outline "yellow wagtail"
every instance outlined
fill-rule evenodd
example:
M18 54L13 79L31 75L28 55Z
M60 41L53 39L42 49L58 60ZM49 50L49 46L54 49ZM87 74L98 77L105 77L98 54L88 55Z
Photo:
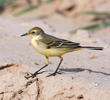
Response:
M28 35L32 37L31 42L32 46L40 53L45 56L46 60L46 62L45 66L44 66L38 70L33 74L29 77L35 77L38 73L41 70L47 66L48 66L49 62L48 57L55 56L59 57L60 59L60 61L54 73L53 73L48 76L55 76L61 64L63 60L63 59L62 55L69 52L80 50L86 48L92 50L103 50L103 47L94 47L84 46L80 46L80 43L77 43L70 41L62 39L60 39L56 37L46 34L42 29L38 27L35 27L31 29L30 28L29 32L22 35L20 36L24 36Z

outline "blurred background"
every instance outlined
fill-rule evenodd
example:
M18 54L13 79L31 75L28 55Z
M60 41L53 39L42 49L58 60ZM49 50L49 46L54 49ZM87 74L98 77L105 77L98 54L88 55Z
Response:
M0 15L9 17L12 16L12 17L21 19L24 21L28 21L43 20L48 23L50 19L54 19L53 26L56 22L56 25L60 23L59 21L64 24L66 25L65 20L71 24L69 27L71 27L66 31L69 31L71 33L75 33L78 29L82 29L92 31L99 30L97 29L108 27L110 26L110 20L109 22L110 16L110 0L0 0ZM62 24L61 25L62 27ZM65 32L65 29L64 30Z

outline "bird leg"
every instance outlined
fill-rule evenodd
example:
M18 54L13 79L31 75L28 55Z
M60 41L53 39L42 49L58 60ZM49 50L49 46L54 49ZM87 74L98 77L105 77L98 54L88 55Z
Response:
M64 59L60 56L59 55L60 61L54 73L52 73L46 77L55 76L57 73L60 74L62 73L59 73L58 70L63 60Z
M28 79L31 77L33 78L36 77L37 74L39 74L39 70L40 71L46 67L47 67L49 63L48 58L46 55L46 65L45 65L35 72L32 74L31 72L31 76L26 76L24 77Z

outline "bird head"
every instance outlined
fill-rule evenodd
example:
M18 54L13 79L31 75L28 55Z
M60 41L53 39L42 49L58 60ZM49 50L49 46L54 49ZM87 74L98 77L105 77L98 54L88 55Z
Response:
M37 27L35 27L31 29L26 33L21 35L21 36L25 36L28 35L32 37L33 38L41 36L43 33L44 35L44 32L41 28Z

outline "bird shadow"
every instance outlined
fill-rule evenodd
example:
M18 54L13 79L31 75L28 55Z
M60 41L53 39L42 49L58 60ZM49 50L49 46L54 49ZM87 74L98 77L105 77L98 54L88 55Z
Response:
M95 71L90 69L82 68L72 68L66 69L60 68L60 71L71 72L79 72L88 71L90 73L97 73L105 75L110 76L110 73L103 72L99 71Z

